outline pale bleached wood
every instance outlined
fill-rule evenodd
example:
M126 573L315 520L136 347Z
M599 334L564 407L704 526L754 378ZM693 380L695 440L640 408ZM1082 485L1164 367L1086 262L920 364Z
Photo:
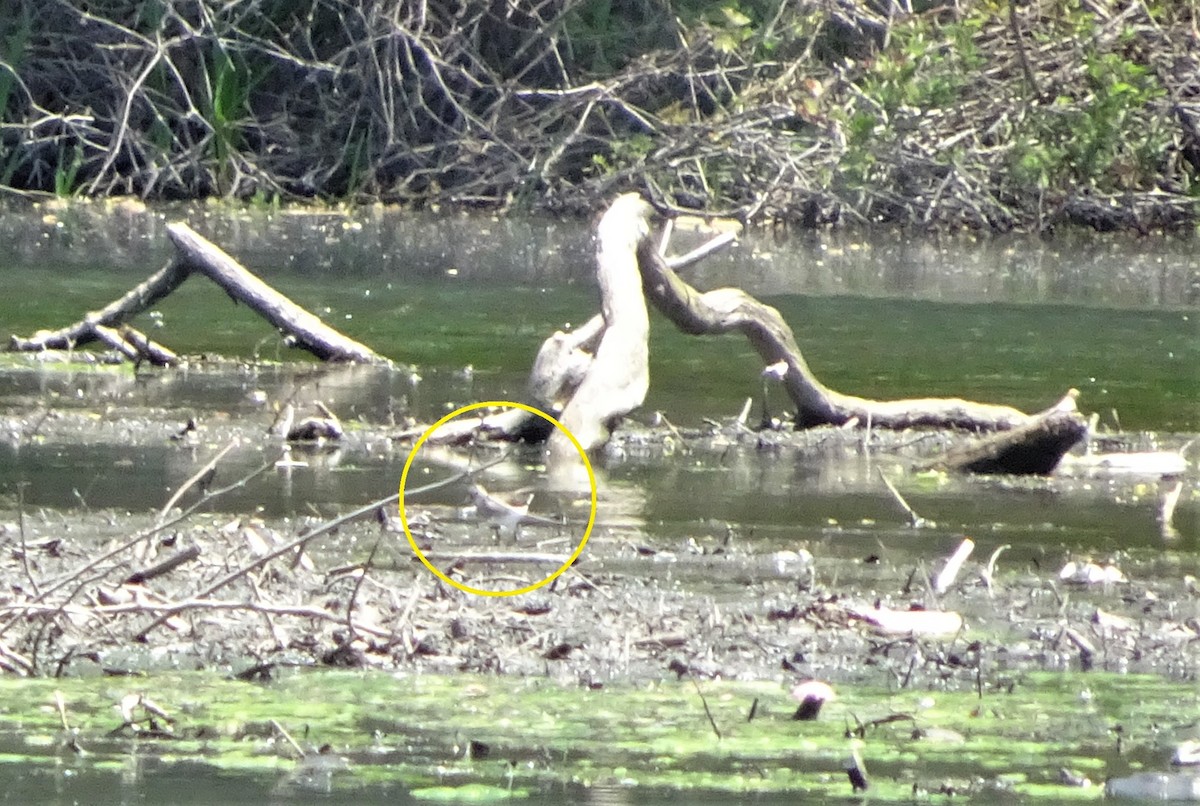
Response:
M637 257L639 245L648 242L651 207L637 194L626 194L617 198L602 217L597 230L597 276L601 292L603 326L592 358L589 362L576 351L569 351L570 357L564 377L579 378L578 385L563 406L559 419L584 449L590 451L605 444L610 437L610 428L626 414L643 403L649 384L648 355L649 317L643 295ZM562 430L555 430L550 439L549 452L551 463L574 456L577 451Z
M370 363L383 363L388 360L361 343L347 337L324 323L316 316L277 291L241 265L221 249L198 234L185 223L176 222L168 225L168 235L179 252L180 258L190 269L201 273L217 284L235 300L246 305L278 329L292 338L297 346L324 360Z

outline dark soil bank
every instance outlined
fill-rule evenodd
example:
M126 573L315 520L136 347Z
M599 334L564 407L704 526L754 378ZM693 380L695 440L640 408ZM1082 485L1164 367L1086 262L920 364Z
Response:
M365 2L242 3L220 6L135 2L93 10L89 3L17 1L0 20L0 186L26 195L353 200L593 212L621 191L642 190L663 207L808 227L889 222L930 229L1045 230L1067 221L1107 230L1189 230L1195 227L1200 170L1200 64L1195 3L1129 0L1023 3L990 1L899 3L741 0L732 3L569 0L536 4L463 3L453 7Z

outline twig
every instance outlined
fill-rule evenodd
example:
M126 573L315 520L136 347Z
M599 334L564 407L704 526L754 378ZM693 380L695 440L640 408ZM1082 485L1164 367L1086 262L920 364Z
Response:
M356 579L346 606L346 624L348 632L351 636L357 635L353 615L358 594L371 566L380 544L383 532L379 532L376 536L369 553Z
M28 676L34 673L36 667L33 660L17 653L0 641L0 667L9 672L23 676Z
M722 740L722 735L711 712L706 698L693 671L688 667L688 673L691 680L702 703L705 714L718 740Z
M724 248L737 241L738 235L733 232L727 232L713 238L704 244L681 256L665 258L666 265L673 270L678 270L686 268L704 259L710 255Z
M155 520L156 526L160 525L174 506L182 497L189 490L215 469L217 465L239 442L235 439L219 452L208 462L182 484L160 510Z
M1001 553L1011 547L1010 544L1002 544L993 551L987 563L983 576L987 588L990 596L993 590L995 566L997 560Z
M78 616L107 617L155 613L162 615L164 621L178 614L194 610L219 611L242 611L267 615L286 616L314 619L339 624L345 624L345 617L314 606L278 604L240 600L225 600L201 598L197 597L184 600L156 602L143 600L107 605L0 605L0 612L42 616L64 613ZM391 637L392 631L363 623L356 626L359 632L386 639Z
M65 732L70 732L71 728L67 716L65 702L62 692L59 690L55 690L55 698L56 706L62 727Z
M1019 60L1025 80L1033 97L1040 97L1040 92L1025 46L1017 15L1017 5L1016 0L1009 0L1008 6L1009 14L1009 24L1014 37Z
M187 562L198 558L202 552L198 546L193 545L146 569L134 572L124 580L122 584L140 584L157 577L168 573Z
M277 733L283 737L294 750L299 758L303 759L306 755L303 749L294 739L290 734L276 719L272 718L270 723Z
M429 562L466 563L512 563L555 564L560 566L567 561L569 555L523 552L486 551L482 552L422 552Z
M400 496L396 493L375 501L324 523L242 567L227 574L193 595L192 599L202 599L278 557L302 547L313 539L333 531L358 518L374 514L378 508L398 501ZM439 481L405 492L409 495L415 495L441 488L456 483L508 458L506 452L494 460L479 467L458 473ZM146 641L150 631L161 625L178 611L168 608L138 633L134 637L140 642Z
M877 468L878 474L893 498L906 513L908 515L910 526L914 528L920 528L934 525L934 523L923 518L910 506L894 485L887 477L882 468Z
M973 551L975 544L970 538L964 537L955 551L933 581L933 590L939 595L944 594L954 582L963 564Z
M28 556L29 550L27 539L25 509L24 505L25 501L24 495L28 482L22 481L17 484L18 498L18 519L21 548L21 560L24 573L35 595L40 595L37 582L30 569Z
M66 738L64 743L68 747L77 755L82 755L86 752L79 742L78 731L71 727L68 719L64 697L60 690L55 690L55 701L57 710L60 717L60 722Z
M80 582L63 600L60 607L70 602L82 587L88 584L92 580L82 578L103 563L128 550L150 537L187 519L195 511L218 497L243 486L251 480L275 465L269 461L237 481L223 488L208 493L191 506L181 511L179 515L153 527L140 531L128 540L105 553L88 561L51 585L31 600L19 606L32 606L42 601L49 595L74 582ZM0 635L4 634L12 624L12 620L0 626Z
M674 424L660 411L658 414L661 421L676 438L682 448L688 448L688 441Z

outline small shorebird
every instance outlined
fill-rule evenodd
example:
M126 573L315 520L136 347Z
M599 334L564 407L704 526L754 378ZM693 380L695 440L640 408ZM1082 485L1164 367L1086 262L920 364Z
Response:
M492 524L498 533L511 532L515 540L520 524L534 522L555 525L561 525L560 521L529 514L529 507L534 497L532 493L525 495L523 500L510 501L490 493L481 485L476 483L470 486L468 493L477 513Z

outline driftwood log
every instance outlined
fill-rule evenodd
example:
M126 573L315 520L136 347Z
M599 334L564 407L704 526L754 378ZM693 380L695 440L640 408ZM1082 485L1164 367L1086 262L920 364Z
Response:
M1022 425L965 443L928 462L920 463L915 469L961 470L981 474L1009 473L1038 475L1047 474L1054 470L1064 454L1086 437L1089 426L1075 406L1079 390L1072 389L1056 405L1031 417Z
M234 301L244 304L272 324L295 345L324 360L354 362L387 362L386 358L325 324L317 317L274 289L184 223L168 224L168 234L177 250L177 256L166 266L101 310L89 313L80 321L56 331L40 331L30 338L11 336L10 349L17 351L68 350L99 340L132 360L147 360L159 364L170 364L178 360L172 352L124 324L169 295L193 273L200 273L219 285Z
M80 321L56 331L42 330L27 339L13 335L10 339L10 349L16 351L39 352L45 350L68 350L101 338L95 330L96 326L112 329L116 328L172 293L188 276L188 269L176 261L171 262L101 310L89 313Z
M602 326L590 342L597 339L591 360L584 360L578 350L567 353L562 375L574 389L562 406L560 420L587 451L608 442L611 428L625 415L642 404L649 387L648 351L649 321L638 262L638 248L650 235L649 219L652 209L639 195L627 194L618 198L604 215L597 228L597 275L602 297ZM574 457L575 449L562 431L556 429L550 440L549 451L551 464L559 457Z
M366 346L343 335L245 269L227 254L183 223L168 224L169 237L179 252L181 261L190 269L202 273L223 289L237 302L245 304L294 341L295 345L324 360L363 362L386 362L384 358Z
M761 302L738 288L722 288L702 293L688 284L671 268L654 243L644 239L638 249L644 293L657 309L681 330L692 335L714 335L742 331L768 367L783 361L787 368L781 381L796 407L796 426L843 425L856 419L861 425L897 429L918 426L949 427L988 431L1012 428L1027 421L1028 416L1013 408L958 399L935 398L877 401L838 393L825 386L812 374L795 340L793 331L776 309Z
M808 368L790 327L776 309L733 287L700 292L681 279L674 269L694 262L730 240L725 236L683 258L668 261L659 245L649 238L651 207L634 193L619 197L602 219L598 232L598 275L603 298L602 313L571 333L556 332L542 345L531 373L529 391L537 404L558 413L588 451L605 445L614 422L644 401L646 349L645 299L683 331L697 336L738 331L744 333L766 364L783 367L781 381L796 407L796 427L855 424L883 428L935 427L1006 433L975 447L976 452L943 459L945 466L982 472L1047 473L1086 432L1086 425L1074 407L1074 395L1068 395L1069 409L1063 404L1034 417L1010 407L952 398L933 398L878 401L839 393L823 385ZM640 290L630 281L635 274L640 277ZM617 332L628 321L629 332Z

